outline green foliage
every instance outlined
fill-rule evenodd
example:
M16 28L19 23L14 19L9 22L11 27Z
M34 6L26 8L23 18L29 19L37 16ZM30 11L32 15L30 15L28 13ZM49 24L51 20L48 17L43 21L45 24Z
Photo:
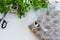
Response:
M3 3L8 5L11 4L12 4L16 1L12 0L3 0Z
M42 7L43 8L47 8L48 6L48 2L47 4L46 0L27 0L29 1L25 0L26 1L22 0L0 0L0 12L3 13L4 12L9 8L5 6L12 4L13 4L12 8L15 9L16 9L16 6L18 6L18 8L17 13L20 18L22 17L20 16L24 16L24 13L28 11L29 11L31 5L34 9L35 10L37 10Z
M34 9L37 10L42 7L43 8L47 8L48 6L48 2L47 4L46 0L30 0L30 2Z
M28 2L24 2L21 0L17 0L19 7L17 12L20 18L22 17L20 16L24 16L24 12L28 11L30 8L30 4L26 3Z
M0 12L2 13L6 11L6 9L7 9L5 4L1 3L0 4Z

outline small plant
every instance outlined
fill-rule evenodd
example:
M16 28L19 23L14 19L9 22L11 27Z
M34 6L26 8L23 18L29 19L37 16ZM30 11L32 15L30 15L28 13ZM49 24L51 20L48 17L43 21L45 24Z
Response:
M7 11L5 10L11 10L10 7L11 3L12 4L12 8L15 9L18 7L17 11L16 12L21 19L21 16L24 16L24 13L28 11L29 11L29 10L31 6L35 9L33 10L37 10L42 7L43 8L47 8L48 6L48 2L47 4L46 0L0 0L0 12L3 13ZM16 6L17 6L17 7L16 8Z

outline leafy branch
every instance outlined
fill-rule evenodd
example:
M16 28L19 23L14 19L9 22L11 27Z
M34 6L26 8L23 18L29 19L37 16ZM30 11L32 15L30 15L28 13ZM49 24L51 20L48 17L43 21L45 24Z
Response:
M21 19L21 16L24 16L24 13L28 11L29 11L29 10L31 6L35 9L33 10L38 10L40 8L47 8L48 6L48 2L47 4L46 0L0 0L0 12L3 13L7 10L9 9L10 11L10 8L6 7L12 4L13 5L12 8L15 9L18 7L17 11L16 12ZM16 6L17 6L17 7L16 8Z

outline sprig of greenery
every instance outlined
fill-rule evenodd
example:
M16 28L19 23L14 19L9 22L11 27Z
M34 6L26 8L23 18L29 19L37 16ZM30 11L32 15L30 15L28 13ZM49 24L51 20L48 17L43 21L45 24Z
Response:
M48 2L47 4L46 0L30 0L30 2L34 9L37 10L42 7L43 8L47 8L48 6Z
M46 0L27 0L29 1L25 0L0 0L0 12L3 13L4 12L9 8L6 6L12 4L13 5L12 8L15 9L16 9L16 6L18 6L17 13L20 18L22 17L20 16L24 16L24 13L28 11L29 11L29 10L31 6L35 9L33 10L38 10L40 8L47 8L48 6L48 2L47 4Z

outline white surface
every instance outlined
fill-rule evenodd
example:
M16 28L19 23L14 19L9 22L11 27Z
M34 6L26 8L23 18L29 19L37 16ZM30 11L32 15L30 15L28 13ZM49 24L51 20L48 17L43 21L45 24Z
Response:
M37 13L32 10L31 11L27 13L26 17L25 17L21 19L20 20L16 14L10 14L8 13L6 17L6 19L8 23L7 27L5 28L7 29L2 29L0 26L0 40L38 40L33 34L33 32L32 34L28 28L28 25L35 20L36 20L36 18L39 12L40 14L40 11L37 12ZM59 9L58 7L57 9ZM36 16L36 14L37 14L37 15Z
M30 32L30 30L28 29L28 26L33 21L36 19L36 14L34 12L32 12L33 13L29 12L25 18L22 18L22 19L18 18L18 16L15 14L8 13L5 19L7 20L8 24L7 26L6 29L2 29L0 25L0 40L37 40L37 38L36 37L34 37L34 35ZM29 13L31 13L29 14ZM2 15L0 14L0 15ZM0 17L1 17L1 16Z

